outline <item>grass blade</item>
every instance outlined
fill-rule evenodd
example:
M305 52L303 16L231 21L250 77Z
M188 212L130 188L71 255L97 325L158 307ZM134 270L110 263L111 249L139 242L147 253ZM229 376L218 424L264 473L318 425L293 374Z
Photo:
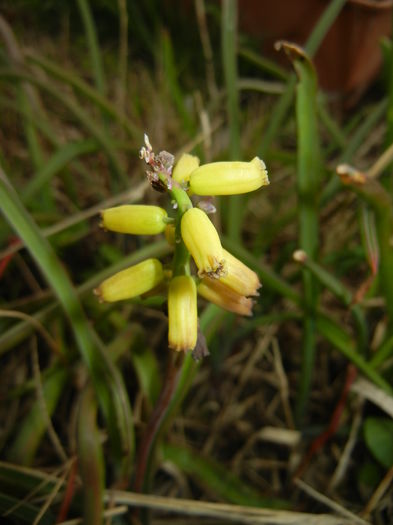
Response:
M131 467L129 463L133 453L133 428L131 420L131 412L127 394L122 379L117 370L106 356L87 319L68 276L53 250L21 203L15 191L9 182L4 172L0 168L0 201L2 205L2 210L7 220L17 233L21 237L55 293L63 309L70 321L79 350L89 370L103 411L106 418L113 446L113 453L117 459L119 469L121 464L127 470Z
M221 464L216 462L209 458L205 458L188 448L177 445L172 445L164 442L160 448L164 459L171 462L187 474L195 478L215 493L219 497L234 504L258 507L279 508L286 508L287 506L284 501L275 500L262 497L259 492L248 486Z
M230 138L229 143L229 158L232 160L240 160L241 156L240 137L238 80L237 67L237 0L223 0L222 5L222 21L221 25L222 37L222 55L227 101L227 112ZM227 214L227 223L228 235L231 239L239 241L241 232L244 196L231 196L229 200Z
M24 465L31 465L33 461L38 447L42 439L47 427L47 420L45 414L43 413L40 401L37 399L32 406L26 416L20 423L16 436L7 454L9 460L16 463ZM43 392L47 413L50 417L54 412L69 376L68 372L65 368L58 366L56 370L43 381Z
M292 61L298 77L298 81L296 93L296 105L298 156L297 177L299 234L299 245L305 252L310 260L314 260L318 254L319 222L318 195L321 173L321 161L317 115L317 82L315 69L306 54L297 46L283 42L282 46ZM303 351L301 375L296 408L297 417L301 418L304 413L310 390L315 352L315 314L318 298L318 292L316 281L311 272L306 269L303 273L303 289L305 305L305 313L303 337Z
M26 204L31 201L34 196L45 186L49 183L50 180L70 162L82 155L94 152L98 149L97 143L93 140L83 140L85 141L72 142L60 147L53 155L35 175L33 178L23 191L22 196L23 202Z
M111 166L118 179L128 184L128 178L120 166L115 149L110 138L108 138L104 129L95 121L91 117L81 106L62 93L56 86L51 84L46 80L44 81L28 74L19 72L11 69L2 69L0 72L0 78L11 80L24 80L32 83L48 93L64 106L81 124L92 137L100 144L107 155Z
M78 459L79 471L82 479L84 492L83 504L84 508L84 522L88 525L97 525L103 522L103 492L105 484L104 462L104 458L101 435L97 426L97 407L93 391L90 387L83 392L79 408L77 436Z
M106 98L100 94L98 90L92 87L76 75L55 64L46 58L40 56L36 53L32 51L28 51L25 56L32 62L38 65L48 73L59 80L71 86L81 95L94 104L104 113L122 126L131 138L140 140L143 133L133 122L129 120L125 114L120 113L118 109Z
M101 95L105 95L106 91L106 85L98 41L98 39L88 0L77 0L78 7L84 24L92 68L95 84L97 89Z
M263 158L269 149L289 110L292 103L296 81L294 75L290 75L288 81L286 90L277 102L272 112L267 129L265 131L259 150L259 155ZM327 7L315 25L310 36L305 46L305 50L310 57L314 55L323 39L340 12L347 0L332 0Z

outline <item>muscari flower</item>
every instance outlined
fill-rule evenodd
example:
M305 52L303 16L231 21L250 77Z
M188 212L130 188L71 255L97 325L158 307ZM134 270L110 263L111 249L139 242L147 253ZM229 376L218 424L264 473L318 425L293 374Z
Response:
M166 226L167 212L161 207L149 205L123 205L103 210L101 213L102 225L105 229L121 233L143 235L155 235L163 232Z
M206 277L201 280L198 286L198 294L207 300L226 310L233 312L239 315L250 316L252 315L253 300L238 293L224 284L221 279L217 280Z
M163 281L164 277L164 273L162 265L158 259L150 258L115 274L102 282L100 286L93 291L101 301L111 302L133 298L149 291Z
M169 347L177 351L182 351L191 350L195 348L197 340L197 292L195 282L191 276L183 275L174 277L170 282L168 293L168 337Z
M223 248L223 254L226 265L227 273L220 278L220 282L224 284L229 288L241 295L246 296L258 296L259 294L257 290L262 286L260 282L257 274L242 262Z
M192 192L199 195L229 195L240 194L250 192L269 184L268 174L264 162L256 156L251 162L215 162L206 164L199 167L192 172L190 176L189 187Z
M222 248L219 236L213 224L204 212L197 208L191 208L183 214L181 221L181 235L185 245L192 256L198 268L198 275L202 277L207 275L214 278L218 278L225 274L226 271Z

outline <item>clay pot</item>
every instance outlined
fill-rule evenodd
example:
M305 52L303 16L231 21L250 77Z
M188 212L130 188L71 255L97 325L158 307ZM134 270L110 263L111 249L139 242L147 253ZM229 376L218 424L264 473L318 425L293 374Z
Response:
M382 36L391 36L393 0L348 0L327 34L314 58L320 85L326 90L344 93L363 91L377 75L382 62L382 56L380 48L380 40ZM282 60L274 50L274 42L283 39L304 45L316 22L328 4L328 0L238 0L239 28L260 40L262 53L278 60Z

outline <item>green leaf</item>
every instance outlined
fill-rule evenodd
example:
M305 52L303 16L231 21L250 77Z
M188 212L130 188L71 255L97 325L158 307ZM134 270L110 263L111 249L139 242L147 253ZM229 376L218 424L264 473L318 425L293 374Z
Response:
M393 465L393 420L385 418L370 417L366 419L364 426L364 435L366 443L369 449L374 456L384 467L389 468Z
M162 444L161 451L163 458L172 462L179 468L189 475L198 480L202 485L207 487L222 499L235 504L260 507L283 508L287 508L286 502L276 499L265 498L261 496L259 492L244 482L220 463L216 462L210 458L203 457L193 450L177 444L173 445L166 443Z

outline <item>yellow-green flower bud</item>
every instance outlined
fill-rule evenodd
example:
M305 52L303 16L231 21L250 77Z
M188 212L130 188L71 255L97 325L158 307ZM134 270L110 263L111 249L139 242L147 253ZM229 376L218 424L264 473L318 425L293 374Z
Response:
M227 310L235 313L239 315L250 316L252 315L252 310L253 302L251 299L239 294L224 284L222 283L222 279L218 280L206 277L202 279L198 286L198 292L202 297L216 305Z
M199 167L200 159L197 157L187 153L184 153L177 162L174 167L172 175L173 180L180 184L188 183L191 174L195 169Z
M161 233L164 231L166 224L165 220L167 216L167 212L162 208L157 206L143 205L123 205L103 210L101 214L102 221L101 225L108 230L121 233L145 235L152 235Z
M253 191L269 183L266 167L263 161L257 157L249 162L241 162L237 161L229 162L221 162L209 163L201 166L192 172L190 178L190 190L194 193L200 195L230 195L246 193Z
M164 274L162 264L158 259L150 258L115 274L102 282L100 286L94 291L101 301L112 302L136 297L149 291L160 283L164 278Z
M225 274L226 270L223 255L223 251L218 233L210 220L204 212L197 208L191 208L184 213L181 220L181 234L184 242L188 250L191 254L198 268L198 274L201 278L206 275L218 278Z
M227 272L224 276L220 278L221 282L239 294L245 296L258 296L258 290L261 286L258 276L255 272L223 248L223 254L227 268Z
M177 351L184 351L193 349L196 345L197 339L197 293L195 283L191 276L177 276L172 279L169 286L168 297L168 337L169 347Z

